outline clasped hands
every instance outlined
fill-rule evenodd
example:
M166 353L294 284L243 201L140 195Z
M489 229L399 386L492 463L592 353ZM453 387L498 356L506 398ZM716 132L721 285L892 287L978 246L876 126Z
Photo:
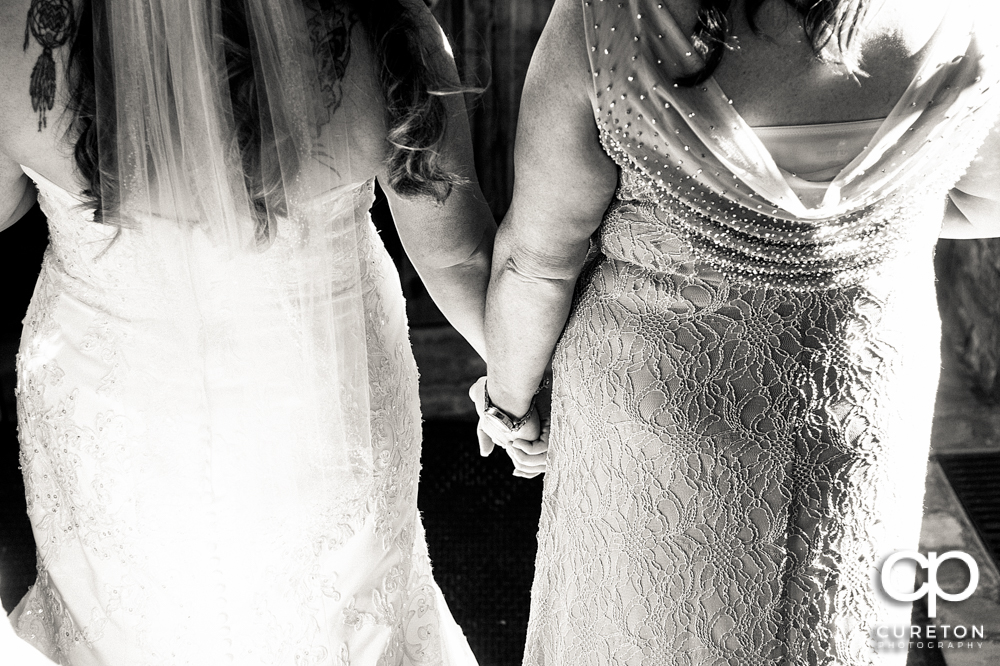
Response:
M525 478L533 478L545 472L550 428L548 410L544 408L545 414L540 413L538 405L533 403L531 411L523 425L513 431L496 419L485 416L486 377L481 377L469 390L470 397L475 404L479 420L477 431L481 455L485 457L490 455L496 446L502 447L511 459L515 467L514 476Z

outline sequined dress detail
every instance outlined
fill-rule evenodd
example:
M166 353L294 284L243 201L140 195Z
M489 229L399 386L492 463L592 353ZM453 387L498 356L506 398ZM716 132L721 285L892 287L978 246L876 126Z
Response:
M781 169L711 78L696 87L675 86L671 77L691 72L697 53L664 2L585 0L581 4L594 85L594 115L603 147L619 168L619 186L594 239L596 256L581 276L572 312L555 354L552 425L525 665L848 666L905 664L906 653L873 650L872 632L878 624L909 625L910 606L887 600L878 587L878 566L890 553L917 547L937 366L939 334L931 259L948 192L966 169L996 119L996 47L971 31L971 11L960 2L938 29L919 74L865 149L820 189Z
M282 451L293 442L313 436L303 415L323 407L291 371L302 351L295 346L295 322L277 307L285 270L282 234L268 250L230 261L202 262L207 272L193 277L171 250L180 238L200 253L213 251L180 225L157 219L158 235L95 224L73 196L32 172L49 225L50 243L25 323L18 361L18 414L28 509L38 549L38 580L14 612L16 632L58 663L75 666L240 665L322 666L475 665L475 659L433 579L416 502L421 440L416 367L410 350L402 296L394 268L366 214L373 200L371 181L339 195L358 223L368 359L371 444L372 480L364 496L311 495L320 461L283 458ZM319 449L334 452L344 443L325 440ZM190 296L199 287L199 308Z

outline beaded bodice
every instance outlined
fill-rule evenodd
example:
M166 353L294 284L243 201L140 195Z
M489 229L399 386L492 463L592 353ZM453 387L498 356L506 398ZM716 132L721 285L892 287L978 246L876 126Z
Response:
M624 171L633 171L644 184L645 199L657 203L656 215L705 262L739 280L762 286L809 289L856 284L902 251L914 238L932 239L939 228L945 192L961 175L991 125L998 69L996 45L973 31L969 12L951 11L936 32L918 74L867 147L823 189L796 193L796 176L780 169L712 77L696 87L670 83L670 77L695 72L701 65L700 57L662 2L584 0L585 21L594 84L595 116L605 148Z

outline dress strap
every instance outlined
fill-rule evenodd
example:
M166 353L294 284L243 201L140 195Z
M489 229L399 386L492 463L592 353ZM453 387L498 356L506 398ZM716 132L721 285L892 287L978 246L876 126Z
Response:
M84 202L86 200L80 195L72 193L25 165L20 165L23 172L35 183L36 187L42 195L50 199L57 199L67 204L76 205Z

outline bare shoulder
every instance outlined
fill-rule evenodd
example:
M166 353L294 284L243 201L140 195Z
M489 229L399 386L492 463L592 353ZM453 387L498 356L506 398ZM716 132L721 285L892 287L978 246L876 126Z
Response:
M418 29L422 48L428 59L428 64L433 68L436 75L457 84L458 80L451 46L443 30L423 0L401 0L401 5L411 14Z
M593 92L592 77L587 50L587 43L582 0L556 0L532 57L526 85L543 85L586 101L589 108L589 95Z
M663 4L679 27L687 34L692 34L697 24L701 3L696 0L663 0Z
M351 163L356 174L364 169L366 178L378 172L387 153L386 103L378 73L381 66L365 24L347 8L334 5L321 16L306 0L307 11L318 17L309 21L317 61L324 79L331 83L332 93L327 99L331 121L328 130L350 134L355 156ZM400 4L413 22L426 64L432 69L435 77L449 87L458 87L459 81L450 46L442 30L422 0L401 0ZM334 52L330 52L332 34L344 41L333 43Z
M76 186L71 150L65 144L65 135L70 119L66 109L69 87L66 75L66 65L79 20L80 0L3 0L0 4L0 90L5 91L0 97L0 151L18 163L28 165L69 190Z

